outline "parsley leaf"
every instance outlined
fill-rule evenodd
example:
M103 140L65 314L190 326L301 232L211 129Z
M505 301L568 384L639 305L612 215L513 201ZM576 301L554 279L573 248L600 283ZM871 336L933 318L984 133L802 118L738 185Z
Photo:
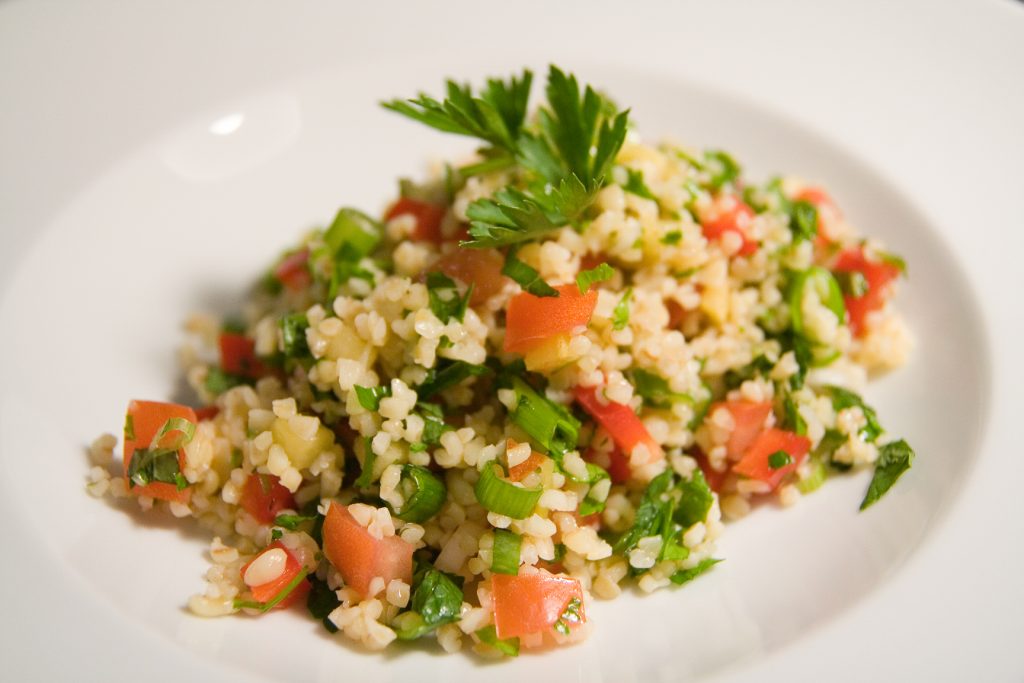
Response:
M614 330L618 331L623 329L628 325L630 316L630 310L629 306L632 295L632 288L628 288L619 302L618 302L613 310L612 321Z
M668 232L661 237L660 242L668 246L673 246L677 245L682 241L683 233L679 230L675 230Z
M671 403L679 401L694 402L689 395L671 391L667 380L655 373L641 368L637 368L631 371L631 379L637 394L641 396L645 404L657 408L668 408Z
M705 152L705 161L704 165L711 173L709 184L713 190L719 190L727 184L732 183L740 176L742 169L732 156L721 150L709 150Z
M574 174L555 182L536 186L529 193L511 186L498 191L492 199L479 199L470 204L467 210L467 216L471 221L469 230L470 240L462 242L462 246L475 248L498 247L530 240L574 222L580 217L592 201L596 188L589 188Z
M792 203L790 211L790 219L789 226L795 241L804 240L813 240L817 234L818 216L816 206L805 200L799 200Z
M559 292L541 278L538 272L530 266L517 258L517 248L511 248L506 257L501 273L517 282L525 291L539 297L557 297Z
M859 407L864 415L866 424L861 428L860 433L867 442L874 442L884 431L877 419L877 415L873 408L867 405L858 394L838 386L832 385L826 385L822 389L830 396L834 410L838 411L852 407Z
M404 640L414 639L432 631L439 626L459 620L463 596L462 578L436 569L430 568L420 577L413 589L410 616L403 618L396 629L398 638Z
M489 368L483 365L472 364L464 361L454 361L442 369L432 368L423 383L416 388L417 393L420 399L427 399L438 393L458 384L471 376L478 376L490 372Z
M311 574L307 577L312 585L306 601L307 608L312 616L317 620L321 620L324 626L329 632L334 633L340 629L328 618L331 612L341 604L334 590L330 589L326 581L319 579L315 574Z
M581 294L586 294L592 284L609 280L614 277L615 271L609 264L604 262L594 268L582 271L577 275L576 282Z
M525 70L520 78L512 77L507 81L491 78L480 92L475 95L470 85L461 85L451 80L447 81L447 97L442 103L422 93L416 98L409 100L395 100L381 103L386 108L411 118L441 131L479 138L514 156L517 149L517 139L526 116L532 81L532 71Z
M887 444L881 447L875 468L874 474L866 494L860 506L860 510L864 510L879 500L893 485L903 473L911 467L915 456L914 452L905 440L901 440Z
M358 401L363 408L370 411L375 411L379 410L379 405L382 398L391 396L391 390L390 386L378 386L369 388L358 385L354 385Z
M460 297L455 283L452 279L440 272L432 272L427 275L426 282L431 310L442 323L446 323L453 318L462 323L472 293L473 285L469 287L464 296Z
M626 168L627 180L623 187L624 191L634 194L643 198L657 201L656 197L644 181L643 171Z
M677 585L681 585L690 581L705 573L722 560L713 558L706 558L693 568L689 569L681 569L671 575L670 580Z

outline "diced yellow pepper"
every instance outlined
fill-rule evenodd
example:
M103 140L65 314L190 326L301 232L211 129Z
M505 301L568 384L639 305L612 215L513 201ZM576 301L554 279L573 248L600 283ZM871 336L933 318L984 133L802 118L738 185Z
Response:
M524 356L525 365L528 370L538 372L543 372L555 370L577 359L579 355L570 352L570 334L558 334L546 340L536 347L526 352Z

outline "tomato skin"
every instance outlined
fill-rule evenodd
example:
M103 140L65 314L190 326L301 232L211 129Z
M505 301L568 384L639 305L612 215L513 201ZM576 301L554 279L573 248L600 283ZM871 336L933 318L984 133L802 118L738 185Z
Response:
M797 469L809 452L811 443L809 438L787 431L771 428L760 433L748 449L741 460L733 466L733 472L768 483L772 489L776 488L785 476ZM792 462L777 469L772 469L769 463L770 455L781 450L791 455Z
M884 307L892 292L892 283L899 277L901 270L897 265L880 261L868 260L862 247L853 247L842 251L838 256L832 270L836 272L860 272L868 283L868 291L858 297L844 295L844 302L849 318L849 326L855 337L862 337L867 330L866 320L870 314Z
M291 583L303 568L297 558L279 541L274 541L249 562L241 568L240 573L244 580L245 573L248 568L260 555L269 550L280 549L286 553L287 557L285 569L277 579L254 587L249 587L255 601L263 603L269 602ZM282 609L297 602L307 594L310 588L309 580L303 580L283 599L272 609Z
M453 278L473 287L469 305L478 306L499 292L507 281L501 272L505 261L500 253L493 249L478 249L458 248L440 257L434 268Z
M132 418L134 437L132 439L126 430L123 451L123 469L126 482L132 457L137 448L148 448L153 438L168 419L175 418L182 418L196 424L198 420L194 411L186 406L168 403L133 400L129 404L126 414ZM146 496L171 502L188 503L191 495L191 487L180 490L173 484L162 482L155 482L142 486L129 487L131 495ZM179 449L178 454L179 469L184 471L186 460L184 449Z
M292 494L287 488L280 484L280 480L277 476L268 474L259 474L254 472L249 475L244 484L239 504L254 518L262 524L271 524L280 512L287 509L295 509L296 505Z
M701 470L709 487L716 492L720 492L727 476L727 472L721 472L712 468L706 456L698 450L693 456Z
M416 221L416 225L410 235L410 239L414 241L428 241L436 244L442 242L441 224L447 210L446 207L428 203L412 198L404 197L399 199L390 207L385 216L385 220L390 220L402 215L412 215Z
M709 415L719 408L727 409L733 418L734 427L726 444L726 451L730 459L736 460L740 458L764 428L766 419L772 411L772 406L770 402L760 403L738 400L740 401L725 401L714 404L709 411Z
M506 331L503 349L507 352L522 353L536 347L545 340L562 333L571 333L577 328L587 326L597 304L598 292L593 288L581 295L576 283L554 287L559 293L559 297L539 297L523 291L511 298L506 311Z
M614 484L621 484L627 482L631 476L631 471L629 465L629 460L623 453L619 446L613 442L611 451L608 452L604 458L601 458L594 449L588 449L583 456L586 461L596 464L605 468Z
M291 291L300 291L311 285L312 279L308 268L309 250L304 248L285 257L273 271L273 276L287 289Z
M758 243L749 237L750 224L756 215L753 209L738 197L731 195L717 195L713 201L711 208L703 213L700 217L700 221L704 237L710 241L719 241L726 232L735 232L742 240L742 245L737 253L741 256L750 256L758 250Z
M524 461L510 468L507 479L514 482L518 482L541 467L548 458L542 454L532 451L529 457ZM517 445L514 441L508 440L508 448L513 448Z
M220 413L220 408L215 405L209 405L201 408L195 409L196 418L200 421L208 421L213 419Z
M367 529L356 521L346 507L337 503L331 503L323 527L323 550L325 555L341 574L346 584L365 597L369 592L369 584L375 576L382 576L386 584L395 578L412 585L412 564L413 546L398 536L392 536L379 539L372 536Z
M581 623L586 621L584 610L582 589L579 581L572 578L538 573L529 575L517 575L493 574L492 579L492 589L497 637L502 639L523 636L546 631L552 628L562 615L573 598L580 600ZM570 623L570 628L578 625Z
M243 377L256 378L266 374L266 368L260 360L255 355L255 341L243 334L224 332L219 335L218 341L221 363L221 367L225 372Z
M580 404L606 431L621 451L621 455L628 467L634 448L640 444L645 445L650 455L648 463L656 462L664 457L663 449L651 436L639 418L629 406L612 402L602 403L597 394L597 389L593 387L576 387L574 391L575 397Z

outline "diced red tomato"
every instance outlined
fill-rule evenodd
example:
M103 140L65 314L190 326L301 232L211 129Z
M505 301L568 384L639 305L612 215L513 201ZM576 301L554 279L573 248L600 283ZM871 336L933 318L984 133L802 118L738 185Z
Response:
M880 261L868 260L861 247L854 247L841 251L832 269L837 272L860 272L868 283L868 290L861 297L844 296L844 302L849 318L849 326L855 336L860 337L866 332L866 320L869 314L883 308L892 291L892 284L898 277L901 271L897 265Z
M720 194L715 197L710 208L702 213L700 221L705 238L712 241L720 240L725 233L734 231L742 240L742 245L737 254L744 256L748 256L756 252L758 247L758 243L750 238L750 225L756 214L753 209L739 198L730 194Z
M733 472L768 483L773 490L786 475L794 471L808 454L811 443L807 437L779 429L771 428L760 433L740 461L733 466ZM774 470L770 464L771 455L782 450L790 456L792 462Z
M261 603L266 603L272 600L286 588L299 574L303 567L297 558L279 541L274 541L266 548L259 555L272 549L281 549L286 553L287 559L285 568L281 575L272 581L256 586L249 587L254 600ZM291 592L272 609L282 609L303 599L310 589L309 581L304 579L293 588ZM241 574L244 580L245 573L249 566L260 556L258 556L242 567Z
M709 487L714 491L718 492L721 490L728 472L720 472L712 468L706 456L702 453L698 451L693 456L701 470Z
M492 593L497 637L502 639L546 632L554 627L574 598L580 601L580 623L585 622L582 588L578 579L539 573L528 575L493 574L492 579ZM580 624L566 623L572 629Z
M708 414L723 406L733 417L734 427L726 444L727 455L734 460L739 459L764 428L766 419L772 410L771 402L761 403L755 403L747 401L726 401L712 405Z
M365 597L368 593L371 580L378 575L384 579L385 585L394 579L399 579L411 585L413 546L398 536L393 536L377 539L353 518L346 507L337 503L331 503L323 527L323 551L327 558L340 572L346 584Z
M669 317L667 328L672 330L677 329L682 322L686 312L680 304L674 300L666 300L665 304Z
M389 220L402 215L412 215L416 221L416 225L409 237L414 241L427 241L437 243L442 242L441 224L447 210L446 207L428 203L413 198L403 197L394 203L386 214L384 219Z
M240 505L254 518L262 524L271 524L279 513L287 509L295 510L295 502L291 492L280 483L279 477L269 474L251 473L245 482L240 499Z
M506 280L501 272L505 261L498 251L491 249L480 249L458 248L440 257L435 267L448 276L474 286L469 305L477 306L490 298L504 287Z
M206 421L214 419L220 413L220 408L215 405L209 405L201 408L195 409L196 418L200 421Z
M503 349L507 352L522 353L536 347L545 340L562 333L569 333L588 324L597 302L598 292L592 288L582 295L575 283L554 288L560 293L558 297L538 297L524 291L512 297L508 305L506 315L506 332Z
M129 432L127 418L123 454L123 468L126 481L130 464L136 448L149 448L153 438L168 420L174 418L182 418L195 424L198 420L194 411L189 407L176 404L133 400L128 404L127 415L132 425ZM190 500L191 488L179 489L173 484L161 482L155 482L142 486L129 487L130 493L134 495L147 496L172 502L186 503ZM178 453L179 469L184 470L186 461L184 449L180 449ZM170 441L176 433L170 433L164 437Z
M597 267L603 263L608 262L609 258L603 253L597 252L599 253L588 253L581 257L579 271L589 270Z
M256 378L266 373L266 368L260 360L256 357L254 347L255 343L253 339L241 334L225 332L220 334L218 341L222 369L228 373L245 377Z
M620 449L623 457L628 463L635 447L643 443L649 454L648 464L655 462L665 457L662 448L650 435L640 419L629 406L609 401L603 404L597 395L597 389L593 387L577 387L574 391L576 399L581 405L605 430Z
M613 443L612 450L602 457L598 456L591 448L584 455L585 460L603 467L607 470L613 483L618 484L625 483L631 477L631 473L629 465L629 460L623 453L617 444Z
M533 451L526 460L510 468L507 477L509 481L518 482L541 467L548 458L542 454ZM515 448L518 444L510 438L507 442L507 449Z
M274 270L273 275L285 288L291 291L301 291L310 285L312 280L308 267L309 255L309 250L304 248L285 257Z

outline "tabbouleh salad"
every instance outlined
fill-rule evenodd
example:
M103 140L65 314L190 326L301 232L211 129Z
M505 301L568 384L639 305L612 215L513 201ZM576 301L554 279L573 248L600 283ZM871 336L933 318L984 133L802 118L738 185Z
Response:
M442 101L426 96L383 103L387 109L444 132L477 138L482 144L473 158L441 166L423 182L400 181L400 194L379 218L344 207L325 228L312 230L275 261L236 317L195 316L186 325L193 338L180 355L198 406L131 400L124 425L123 464L111 468L116 438L107 434L94 441L88 490L197 520L213 534L206 590L187 603L196 615L260 614L297 604L331 632L377 650L394 642L434 637L446 652L468 648L483 656L516 656L521 649L576 642L588 634L590 600L615 598L629 581L646 591L689 582L714 567L723 521L743 517L757 500L793 504L841 471L874 469L861 509L875 503L912 463L909 444L890 436L859 394L869 376L902 365L910 349L909 332L889 303L906 265L877 241L857 235L827 191L791 176L751 185L729 153L641 141L627 109L551 66L544 105L529 109L532 73L488 82L479 90L450 81Z

